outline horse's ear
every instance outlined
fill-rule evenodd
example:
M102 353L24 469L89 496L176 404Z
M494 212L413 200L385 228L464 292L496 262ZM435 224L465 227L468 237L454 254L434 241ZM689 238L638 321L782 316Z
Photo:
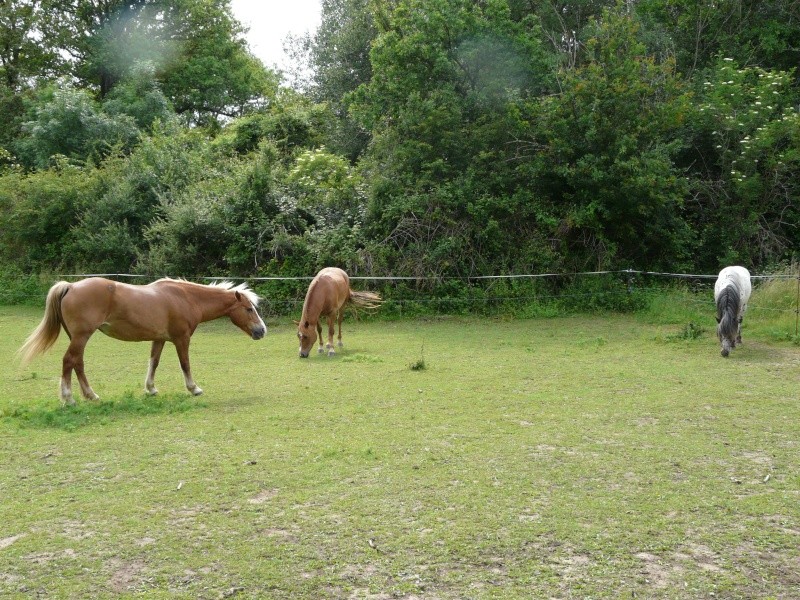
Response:
M235 296L237 301L241 301L241 295L239 291L237 291L239 290L235 291Z
M719 324L721 320L719 317L715 317L716 322Z
M294 325L299 326L300 324L300 322L296 320L293 320Z

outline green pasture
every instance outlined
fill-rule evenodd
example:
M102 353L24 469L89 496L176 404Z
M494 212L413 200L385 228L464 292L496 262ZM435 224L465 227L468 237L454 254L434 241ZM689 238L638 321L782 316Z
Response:
M519 320L444 317L393 322L345 320L344 349L334 358L316 355L301 361L290 321L273 321L266 339L254 343L225 320L201 326L192 342L193 372L205 395L194 399L186 393L173 348L167 347L155 381L161 393L156 399L142 394L149 345L116 342L98 334L86 350L87 375L102 400L62 409L57 395L64 341L23 370L12 355L41 317L41 308L0 308L0 594L5 598L420 598L798 598L800 591L800 351L792 343L794 315L775 326L753 310L744 330L745 344L721 359L710 306L655 305L640 315L585 315Z

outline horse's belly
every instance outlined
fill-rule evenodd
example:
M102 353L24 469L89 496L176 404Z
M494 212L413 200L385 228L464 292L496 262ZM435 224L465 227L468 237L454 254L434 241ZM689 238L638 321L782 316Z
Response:
M125 322L105 322L98 328L102 333L112 338L123 341L145 341L164 340L168 339L167 333L159 331L155 329L138 325L134 326Z

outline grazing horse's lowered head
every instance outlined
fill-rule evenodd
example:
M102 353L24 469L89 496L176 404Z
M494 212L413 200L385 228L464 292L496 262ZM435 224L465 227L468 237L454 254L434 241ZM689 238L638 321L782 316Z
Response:
M721 353L722 357L728 357L732 349L742 342L741 333L741 326L751 292L750 274L743 266L725 267L721 272L715 284L714 295L716 307L717 334L721 344Z

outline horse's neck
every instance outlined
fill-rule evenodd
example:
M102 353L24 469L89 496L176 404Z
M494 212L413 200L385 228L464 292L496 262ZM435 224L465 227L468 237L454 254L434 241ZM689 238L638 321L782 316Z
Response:
M303 307L301 322L307 321L310 323L314 324L318 322L323 307L324 301L321 294L317 293L316 283L314 283L309 292Z
M229 291L224 289L205 286L198 286L203 292L194 295L195 301L201 314L201 322L210 321L225 315L232 303Z

